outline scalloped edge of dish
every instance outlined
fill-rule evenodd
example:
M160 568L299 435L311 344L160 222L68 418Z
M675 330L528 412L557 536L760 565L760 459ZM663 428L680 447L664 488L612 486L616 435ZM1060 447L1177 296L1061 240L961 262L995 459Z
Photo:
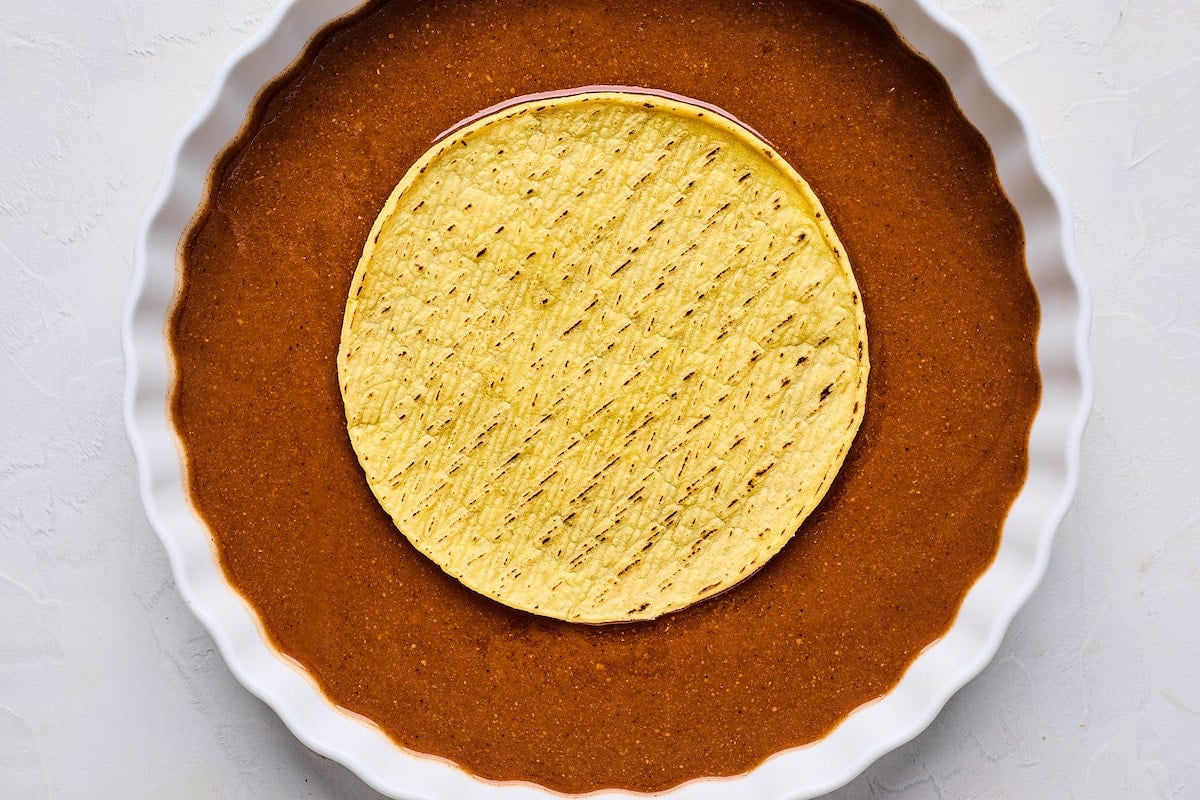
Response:
M1075 255L1072 225L1063 196L1049 172L1028 116L998 81L970 34L928 0L870 0L912 49L929 61L948 82L960 109L990 144L1002 183L1025 228L1027 265L1041 306L1037 351L1043 384L1041 403L1030 434L1028 476L1006 520L997 557L969 591L949 632L925 649L890 692L854 711L826 736L809 745L777 753L742 776L695 779L658 796L681 800L805 800L843 786L883 754L914 738L931 723L949 699L991 661L1014 615L1034 591L1046 568L1054 535L1072 501L1078 481L1081 440L1091 404L1093 384L1087 349L1091 305ZM495 783L476 778L449 762L404 750L368 721L335 706L296 664L269 644L252 609L224 578L207 530L187 500L182 450L170 421L167 398L174 371L165 333L178 281L178 246L203 198L213 163L241 130L257 96L304 53L314 34L360 7L360 0L284 0L250 39L222 66L201 106L176 139L136 244L134 274L122 330L126 369L124 411L147 517L165 546L180 594L212 635L230 670L244 686L270 706L295 736L312 749L347 766L374 789L400 800L541 800L562 795L528 783ZM587 796L609 800L646 795L604 790Z

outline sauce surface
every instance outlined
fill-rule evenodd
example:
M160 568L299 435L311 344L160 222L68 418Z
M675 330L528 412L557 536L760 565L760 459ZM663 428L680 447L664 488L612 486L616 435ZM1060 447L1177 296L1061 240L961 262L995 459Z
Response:
M171 410L187 456L192 501L210 528L227 577L258 613L275 647L301 663L334 702L375 722L402 746L449 759L490 780L528 780L568 793L615 787L653 792L699 776L739 774L780 750L817 740L856 707L888 691L919 652L948 629L966 592L994 557L1005 516L1026 473L1026 442L1041 390L1034 351L1039 309L1024 264L1021 226L997 181L990 150L957 109L941 77L904 47L877 15L844 2L669 0L650 9L632 0L398 1L374 6L319 38L299 67L265 93L245 133L218 167L205 207L182 250L183 284L170 334L178 368ZM348 441L335 364L346 294L370 226L396 183L439 133L482 109L516 96L585 85L633 85L675 92L718 105L761 133L814 186L849 253L866 307L872 365L865 420L842 472L821 505L778 556L734 590L657 621L599 627L562 623L509 609L464 588L413 549L374 500Z

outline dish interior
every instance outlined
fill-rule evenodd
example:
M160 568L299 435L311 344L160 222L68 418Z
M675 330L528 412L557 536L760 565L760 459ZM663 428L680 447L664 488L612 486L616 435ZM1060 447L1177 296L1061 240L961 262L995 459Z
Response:
M1035 346L1040 311L1025 265L1021 223L1000 186L988 144L960 113L942 78L909 50L874 12L842 2L742 4L668 2L648 11L635 3L512 3L501 20L489 4L465 2L380 4L323 37L296 70L264 96L243 136L228 150L182 252L183 280L169 334L178 372L170 412L186 453L190 498L213 537L225 576L253 608L273 646L302 665L331 701L370 720L405 748L449 759L484 779L530 781L568 793L615 787L654 792L700 776L740 774L781 750L819 740L854 709L888 692L919 652L949 629L967 591L993 560L1009 508L1026 475L1028 437L1041 392ZM373 500L346 437L334 363L346 292L369 227L397 180L438 134L479 110L511 97L575 86L616 84L659 88L712 102L755 128L808 179L830 213L855 267L867 312L873 369L865 421L839 479L790 544L753 579L714 599L654 622L594 628L530 617L473 594L413 551Z

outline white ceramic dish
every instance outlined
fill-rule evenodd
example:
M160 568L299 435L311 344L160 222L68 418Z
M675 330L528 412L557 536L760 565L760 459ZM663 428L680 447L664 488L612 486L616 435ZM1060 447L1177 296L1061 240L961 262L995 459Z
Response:
M821 741L776 755L738 778L693 781L666 794L674 800L797 800L816 796L845 784L879 756L914 737L929 724L951 696L991 660L1008 625L1044 573L1053 536L1072 499L1077 481L1080 440L1091 401L1092 384L1086 348L1090 306L1074 256L1072 231L1063 200L1045 166L1029 120L995 78L968 34L927 0L871 0L908 42L946 77L962 110L990 142L1004 187L1024 222L1027 260L1043 313L1037 347L1044 393L1031 433L1029 475L1007 519L998 556L967 596L951 631L921 654L890 693L856 711ZM163 332L176 286L179 241L200 204L212 163L239 131L257 94L297 58L317 31L359 6L359 0L284 0L263 26L222 68L202 106L178 137L137 243L134 278L123 330L127 372L125 414L147 513L168 553L180 592L213 636L230 669L246 687L270 705L299 739L316 751L346 765L377 790L403 800L529 800L557 795L528 784L492 784L472 777L449 763L403 751L367 722L336 708L294 664L269 647L252 611L226 581L216 561L209 534L186 498L180 447L168 416L167 395L173 368ZM629 795L609 791L593 797L615 798Z

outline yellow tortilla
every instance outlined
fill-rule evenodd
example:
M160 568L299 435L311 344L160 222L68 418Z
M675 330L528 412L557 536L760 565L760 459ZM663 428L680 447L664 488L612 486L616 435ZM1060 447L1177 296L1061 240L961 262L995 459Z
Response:
M821 500L842 464L863 416L868 368L863 306L845 253L810 187L771 147L745 128L707 109L655 96L610 91L514 105L469 125L439 142L408 171L377 218L349 291L337 365L351 439L373 493L411 543L466 586L514 608L569 621L600 623L653 618L732 587L779 551Z

